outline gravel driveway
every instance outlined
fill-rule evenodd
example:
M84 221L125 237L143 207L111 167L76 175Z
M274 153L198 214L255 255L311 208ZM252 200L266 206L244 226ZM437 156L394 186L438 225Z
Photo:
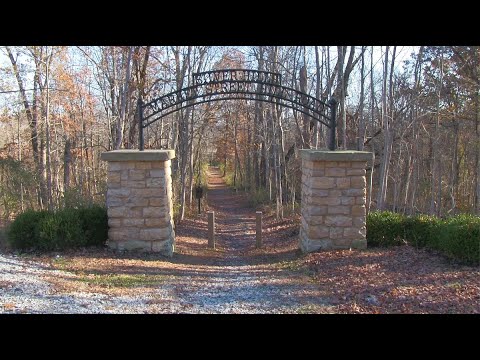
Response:
M118 296L89 292L57 293L54 286L46 279L75 276L71 273L52 269L49 265L25 260L9 255L0 255L0 313L7 313L287 313L298 312L307 305L323 305L321 299L314 295L314 291L304 284L286 283L283 276L276 276L263 265L237 265L225 267L224 265L183 265L186 276L172 276L160 286L140 291L135 295L122 295Z

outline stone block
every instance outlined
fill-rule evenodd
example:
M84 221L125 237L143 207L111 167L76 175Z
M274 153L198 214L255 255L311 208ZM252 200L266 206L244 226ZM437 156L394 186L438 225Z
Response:
M144 224L144 219L142 218L124 218L122 221L122 225L128 227L142 227Z
M366 212L366 210L365 205L353 205L352 208L352 216L365 216Z
M146 240L155 241L168 239L170 237L172 230L170 226L162 228L141 229L140 232L140 239L142 240Z
M127 228L121 227L123 228L110 228L108 232L108 237L110 241L129 241L137 239L139 234L138 229L134 228Z
M359 196L355 197L355 204L360 205L365 205L366 203L366 197L362 196Z
M120 171L121 181L128 181L129 179L129 170L127 169L125 169Z
M312 240L305 236L301 236L300 239L300 247L303 253L315 252L316 251L331 249L333 244L332 245L332 240L328 239L316 239Z
M108 226L111 228L121 227L121 223L122 219L120 218L109 218L108 221Z
M340 205L340 198L338 197L333 197L327 196L329 197L311 197L308 202L307 204L310 205Z
M351 206L347 205L343 205L331 206L329 204L328 209L328 214L331 215L346 215L350 214Z
M150 162L145 162L141 161L143 162L136 162L135 165L135 169L143 169L141 170L151 169L152 167L152 163Z
M343 237L343 228L339 227L330 227L329 230L329 236L330 238L336 240L334 239L339 239Z
M116 207L109 207L107 210L107 214L109 218L123 218L126 214L127 213L127 209L123 206L120 206Z
M107 194L107 198L108 196L122 198L127 198L130 194L130 189L126 188L121 188L119 189L108 189Z
M165 162L169 161L175 157L175 150L165 150L149 149L141 151L134 149L122 149L120 150L115 150L101 153L101 159L105 161L112 162L137 162L141 161L148 162Z
M309 176L312 177L321 177L325 176L325 169L321 168L323 169L314 169L310 170Z
M347 196L356 196L354 197L360 196L365 197L366 193L366 189L365 188L361 189L355 189L349 188L351 189L346 189L342 190L342 195Z
M150 178L165 178L165 171L162 169L156 169L154 170L150 170L149 173Z
M328 207L325 205L305 205L306 214L307 214L310 216L326 215Z
M366 171L363 167L362 169L358 168L353 168L355 169L346 169L346 175L349 176L364 176L366 175Z
M353 216L352 218L352 222L353 226L358 227L356 228L363 227L364 227L366 223L366 217L364 216Z
M335 178L321 177L317 178L312 178L310 186L314 189L331 189L335 187Z
M154 187L159 188L165 185L165 180L162 178L154 177L152 178L147 178L146 181L146 186L149 187Z
M171 238L163 241L152 241L152 250L153 252L157 252L163 255L164 256L171 257L173 256L174 248L174 237L172 236Z
M148 206L150 207L144 207L143 210L143 217L146 218L151 218L160 217L164 215L166 209L162 206L163 207L152 207Z
M125 204L126 206L133 207L141 207L148 206L149 204L149 199L147 198L132 196L133 197L129 197Z
M324 225L310 225L306 230L306 234L309 239L319 239L328 238L329 234L329 228Z
M165 218L167 217L163 217L159 218L145 218L145 226L147 227L151 227L162 228L171 225L170 221Z
M352 240L350 239L343 238L339 238L335 240L334 240L333 244L335 249L347 249L351 248Z
M355 227L346 227L348 228L343 228L343 237L349 239L356 239L360 238L365 235L361 233L361 228Z
M342 196L340 199L340 204L343 205L354 205L355 203L355 197Z
M131 196L147 198L155 197L160 198L166 198L166 194L167 190L163 188L146 188L144 189L132 189L131 192Z
M130 169L128 175L128 179L129 181L134 180L145 180L146 176L146 174L148 170L144 170Z
M364 176L354 176L350 177L351 188L354 189L362 189L366 187L366 180Z
M127 207L126 213L126 217L133 218L142 218L143 216L143 206L130 206L132 207Z
M356 239L358 240L353 240L351 244L351 247L357 249L366 249L367 247L367 240L365 239Z
M150 252L152 249L152 242L150 241L134 240L131 240L127 241L123 241L117 242L117 249L120 250L137 251L141 251Z
M164 207L167 203L167 199L164 197L158 197L156 198L149 198L148 201L148 205L152 207L157 207L161 206Z
M312 189L311 190L310 194L315 197L325 197L330 196L330 194L331 190L330 190Z
M334 177L345 177L345 175L346 173L344 168L333 167L331 168L327 167L325 170L325 176Z
M324 161L323 163L326 169L327 168L335 168L339 167L339 163L336 161Z
M366 162L360 161L356 162L355 160L353 163L352 161L351 167L355 169L365 169L366 167Z
M115 183L120 183L120 171L110 171L109 170L107 179L108 184Z
M351 186L350 182L350 178L348 177L343 177L341 178L336 178L336 188L339 189L349 189Z
M122 206L124 206L126 202L126 199L122 197L122 198L114 196L111 196L107 195L106 202L107 208Z
M168 161L161 162L159 161L157 162L152 162L152 169L166 169L170 167L171 166L171 162L170 161L166 162Z
M145 180L122 180L121 184L123 188L127 188L131 189L138 188L145 188L146 186Z
M325 224L328 226L332 226L347 227L352 226L352 218L351 216L341 215L329 215L325 216Z

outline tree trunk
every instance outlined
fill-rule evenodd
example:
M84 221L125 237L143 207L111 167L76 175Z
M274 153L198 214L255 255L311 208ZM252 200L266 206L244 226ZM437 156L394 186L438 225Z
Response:
M366 128L364 116L364 87L365 77L364 73L365 69L364 58L364 54L366 47L362 47L361 62L361 72L360 76L361 86L360 96L359 117L358 137L357 140L357 150L363 151L364 147L365 139Z
M382 106L381 121L383 125L384 141L383 153L381 161L380 178L380 189L378 195L377 202L377 206L379 210L385 210L385 205L387 188L388 174L388 164L390 157L389 151L391 146L389 122L387 118L387 88L388 66L388 62L389 46L387 46L385 53L385 59L383 79L382 96Z

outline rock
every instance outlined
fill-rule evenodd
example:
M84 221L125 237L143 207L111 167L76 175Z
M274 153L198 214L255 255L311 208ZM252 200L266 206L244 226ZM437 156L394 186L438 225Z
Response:
M381 304L375 295L368 295L365 299L370 305L378 306Z

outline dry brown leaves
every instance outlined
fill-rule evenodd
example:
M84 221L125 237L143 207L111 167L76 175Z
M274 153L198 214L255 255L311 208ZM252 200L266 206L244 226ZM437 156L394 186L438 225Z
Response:
M305 264L314 274L314 278L319 287L329 293L329 302L335 305L340 313L480 313L480 272L479 268L458 265L450 262L441 256L425 250L420 250L407 246L403 246L387 249L376 249L364 251L331 251L308 255Z

